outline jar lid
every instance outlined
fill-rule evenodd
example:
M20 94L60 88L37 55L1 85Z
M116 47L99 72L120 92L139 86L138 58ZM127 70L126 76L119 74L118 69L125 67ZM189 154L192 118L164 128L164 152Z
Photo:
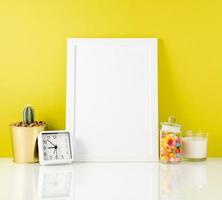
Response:
M168 122L161 122L160 124L165 126L169 126L176 127L180 128L182 126L180 124L176 123L176 117L172 116L171 116L168 118Z

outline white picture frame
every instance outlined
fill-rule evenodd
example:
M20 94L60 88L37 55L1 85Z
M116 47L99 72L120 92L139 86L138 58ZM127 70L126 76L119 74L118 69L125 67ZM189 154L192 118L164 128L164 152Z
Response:
M78 38L70 38L67 42L67 78L66 111L66 130L70 131L73 136L74 161L158 161L159 157L158 136L158 69L157 38L118 38L114 39Z

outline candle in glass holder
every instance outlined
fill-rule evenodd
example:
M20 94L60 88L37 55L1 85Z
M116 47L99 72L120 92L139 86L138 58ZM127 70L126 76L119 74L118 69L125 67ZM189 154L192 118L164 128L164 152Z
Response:
M207 157L207 150L208 140L207 133L200 131L189 131L185 133L184 137L182 137L182 152L183 158L190 160L205 160Z

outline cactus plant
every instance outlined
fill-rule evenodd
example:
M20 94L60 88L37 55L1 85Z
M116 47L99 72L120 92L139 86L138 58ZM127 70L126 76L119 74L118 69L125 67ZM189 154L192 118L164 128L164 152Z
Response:
M23 111L23 121L16 122L11 124L11 126L22 127L38 127L42 126L47 127L47 123L43 121L36 121L34 120L35 116L34 115L34 109L32 108L33 107L28 105L27 107L26 105Z
M34 121L34 109L30 106L26 106L23 111L23 122L28 125L32 124Z
M38 161L38 157L37 140L39 133L47 128L47 123L43 121L35 121L34 118L34 109L30 106L28 105L24 107L23 114L23 120L21 121L10 124L12 138L13 152L13 161L19 163L31 163L36 162Z

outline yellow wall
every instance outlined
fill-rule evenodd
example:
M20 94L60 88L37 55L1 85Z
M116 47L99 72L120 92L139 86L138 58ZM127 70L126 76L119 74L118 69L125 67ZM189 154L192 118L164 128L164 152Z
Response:
M0 0L0 125L0 156L11 156L11 140L8 126L11 122L21 120L21 113L24 105L30 103L36 108L36 118L47 121L52 129L63 129L65 125L65 90L66 56L66 37L159 37L159 99L160 121L166 120L168 115L176 115L179 121L184 125L184 129L206 129L209 133L209 156L222 156L222 135L220 131L222 123L222 49L222 11L222 0L108 0Z

